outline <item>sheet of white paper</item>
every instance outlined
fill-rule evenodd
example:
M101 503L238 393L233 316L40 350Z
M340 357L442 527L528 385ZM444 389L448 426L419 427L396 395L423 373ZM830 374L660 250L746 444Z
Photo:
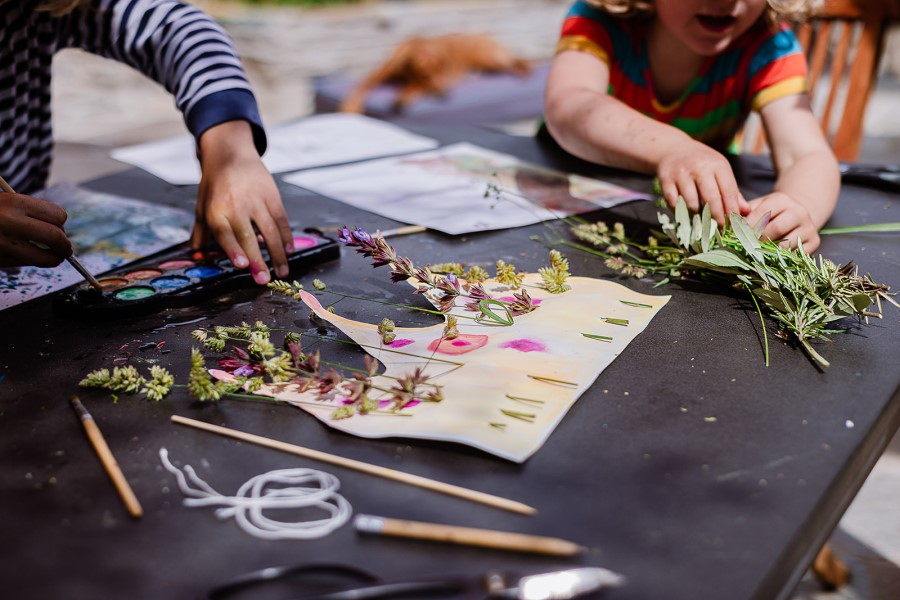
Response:
M467 143L458 143L437 150L340 166L308 170L283 176L285 181L371 212L399 221L424 226L451 234L515 227L612 206L631 200L646 199L647 195L599 180L561 172L524 162L513 156L489 150ZM494 185L497 193L486 193Z
M395 125L358 114L334 113L313 116L294 122L273 127L268 132L268 148L263 158L264 165L273 173L349 162L383 156L421 151L437 147L437 140L411 133ZM168 182L177 185L199 184L200 172L193 137L186 135L174 138L119 148L111 152L111 158L139 167Z
M390 123L357 114L343 113L318 115L275 127L270 131L270 144L263 160L271 172L276 173L305 168L342 163L390 155L417 152L438 147L437 140L415 134Z
M68 184L62 184L37 193L36 196L55 202L67 210L66 231L73 244L77 258L89 271L95 275L187 240L193 223L193 214L188 211L143 201L94 191ZM69 286L82 280L81 276L67 261L55 268L24 267L0 269L0 310Z

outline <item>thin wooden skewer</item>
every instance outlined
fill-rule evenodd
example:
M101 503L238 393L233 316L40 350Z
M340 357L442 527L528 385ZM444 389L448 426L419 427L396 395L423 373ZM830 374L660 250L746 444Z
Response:
M392 237L401 236L424 232L428 230L427 226L417 225L409 225L380 231L381 236L385 238ZM340 226L328 226L319 228L318 229L323 232L334 232L339 231L344 227Z
M90 285L96 289L101 290L104 288L96 279L78 260L73 253L66 259ZM0 175L0 189L7 193L16 193ZM45 245L35 242L32 243L43 249L47 249Z
M422 488L438 492L509 511L532 516L538 512L535 508L519 502L423 477L311 449L232 429L211 424L173 414L171 420L175 423L200 429L296 455L362 472Z
M77 396L72 396L70 400L72 405L79 417L91 443L120 496L129 514L135 518L141 517L143 512L140 504L132 489L128 483L109 447L92 416L83 405Z
M419 225L410 225L397 228L385 230L380 232L383 238L408 235L427 231L427 227Z

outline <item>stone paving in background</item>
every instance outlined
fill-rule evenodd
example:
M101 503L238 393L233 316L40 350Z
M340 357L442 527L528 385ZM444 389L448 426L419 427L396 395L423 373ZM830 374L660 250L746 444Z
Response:
M361 75L380 64L398 42L413 36L429 36L450 33L489 33L505 46L531 60L551 57L558 29L571 0L364 0L352 6L313 9L249 7L224 0L202 0L193 2L220 20L235 40L256 93L264 121L268 126L309 115L312 111L312 77L336 73ZM54 126L58 149L51 180L77 182L130 168L107 157L110 148L183 134L185 128L169 94L158 85L123 65L70 49L57 56L54 65ZM796 591L795 600L886 600L900 597L900 448L897 435L840 524L832 541L854 568L854 583L835 593L823 592L807 577ZM888 41L881 80L867 111L866 136L861 161L900 164L900 34L896 32Z

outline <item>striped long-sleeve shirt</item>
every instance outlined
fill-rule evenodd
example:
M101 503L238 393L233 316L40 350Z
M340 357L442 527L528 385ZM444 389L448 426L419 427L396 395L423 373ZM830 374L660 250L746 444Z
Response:
M38 0L0 0L0 173L18 192L31 193L44 187L49 173L53 147L51 113L51 64L53 56L60 48L75 47L128 64L164 86L173 96L190 132L197 138L210 127L226 121L245 120L251 123L258 152L263 153L266 142L257 105L231 40L221 26L199 10L175 0L89 0L67 15L58 18L37 9Z

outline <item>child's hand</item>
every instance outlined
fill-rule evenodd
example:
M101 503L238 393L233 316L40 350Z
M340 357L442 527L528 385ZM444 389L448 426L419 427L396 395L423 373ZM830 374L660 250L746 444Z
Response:
M804 251L811 253L817 249L820 243L819 233L806 207L786 194L779 192L775 192L748 202L752 209L746 220L751 224L755 224L769 212L770 218L763 235L772 240L782 240L782 245L796 248L798 237L802 242Z
M658 166L657 173L662 193L668 205L673 209L679 196L683 197L690 212L699 212L704 204L709 205L711 216L720 226L724 225L726 217L732 211L744 215L750 212L750 208L739 189L730 165L723 155L702 143L691 140L669 150Z
M266 245L277 277L288 276L287 254L293 251L293 237L277 186L257 154L252 142L249 125L243 121L221 123L204 133L201 138L201 151L202 177L198 193L196 221L191 239L192 245L197 248L206 243L208 232L212 234L237 268L249 268L256 283L264 285L272 279L262 258L257 235L257 229Z
M66 211L54 203L22 194L0 193L0 267L31 265L41 267L55 267L72 254L72 245L62 228L67 218Z

